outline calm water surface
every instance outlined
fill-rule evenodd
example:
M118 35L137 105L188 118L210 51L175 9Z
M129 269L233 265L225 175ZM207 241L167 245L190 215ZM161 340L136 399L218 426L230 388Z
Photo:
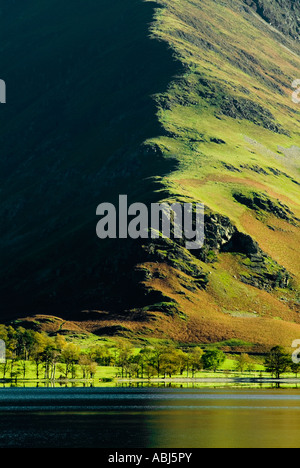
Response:
M259 448L300 448L300 390L268 390L202 389L112 388L66 388L42 389L0 388L0 448L7 448L90 448L232 448Z

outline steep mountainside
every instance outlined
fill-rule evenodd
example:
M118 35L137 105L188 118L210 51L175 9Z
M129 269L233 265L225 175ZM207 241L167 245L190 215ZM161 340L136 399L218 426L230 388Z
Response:
M129 247L115 243L111 246L100 242L96 237L96 208L101 202L116 201L119 193L126 193L135 200L143 201L153 197L153 182L147 178L169 171L170 163L161 159L160 155L142 146L146 138L161 134L152 94L164 91L179 65L175 63L165 44L150 39L148 29L154 13L153 3L146 4L138 0L101 1L85 0L54 2L36 0L18 0L1 6L1 77L7 83L7 104L0 109L1 183L1 280L2 317L35 311L65 313L115 302L116 296L114 290L107 293L110 283L106 275L112 273L112 279L121 274L121 263Z
M300 28L300 3L296 0L246 0L246 3L255 9L260 16L278 29L286 34L288 34L295 39L299 40Z
M1 218L3 222L1 275L2 319L27 317L36 327L46 322L49 330L86 330L101 334L120 334L124 336L170 338L185 342L237 342L258 349L274 344L290 345L300 334L299 301L299 207L300 106L292 101L292 82L300 76L299 5L291 0L161 0L157 3L121 0L117 6L105 0L96 8L93 1L57 2L49 10L45 2L30 0L25 5L19 1L1 11L3 21L1 59L3 76L10 88L11 102L1 109ZM181 243L162 239L151 243L139 240L101 241L95 237L96 206L103 201L115 201L122 192L128 194L130 200L148 203L158 200L203 202L206 207L204 249L188 252Z

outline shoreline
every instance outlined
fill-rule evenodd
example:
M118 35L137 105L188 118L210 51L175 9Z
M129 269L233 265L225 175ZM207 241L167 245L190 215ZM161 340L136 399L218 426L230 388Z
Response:
M172 378L153 378L149 379L135 378L121 378L109 379L109 381L99 379L57 379L53 380L41 379L0 379L0 385L7 385L11 384L18 385L32 385L32 387L39 385L59 385L63 386L72 384L92 386L109 386L121 384L143 384L147 385L158 384L231 384L281 384L300 385L300 377L298 378L288 377L279 379L270 377L207 377L183 378L176 377Z
M259 378L227 377L217 377L213 378L209 377L208 378L204 377L205 378L173 378L139 379L116 379L117 382L122 383L292 383L300 383L300 378L283 378L279 379L275 378Z

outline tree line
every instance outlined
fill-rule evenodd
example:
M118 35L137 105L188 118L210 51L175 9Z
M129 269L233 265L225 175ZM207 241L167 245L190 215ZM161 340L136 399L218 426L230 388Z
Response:
M223 352L217 349L204 351L199 346L186 351L171 345L161 345L147 346L141 349L138 353L134 353L130 345L124 342L118 356L119 377L124 378L153 378L168 377L172 378L172 376L185 374L186 377L194 377L195 373L203 369L216 371L225 362L226 356Z
M134 347L129 342L120 340L113 345L104 344L92 346L89 350L83 350L77 345L66 340L65 336L59 334L53 337L26 328L0 325L0 338L6 343L6 360L2 365L2 378L15 378L19 377L26 378L27 367L26 363L30 361L35 365L36 379L56 380L57 376L75 379L80 371L80 378L93 378L99 366L114 366L117 371L117 376L125 378L129 377L146 378L167 376L171 377L175 374L183 374L186 370L187 376L194 376L196 372L202 369L216 370L224 363L226 356L222 351L214 350L204 352L199 346L187 352L170 345L156 345L143 348L137 353Z
M104 343L93 346L87 350L83 350L77 345L66 340L65 336L59 334L52 337L36 331L18 327L0 325L0 338L6 343L6 361L0 365L2 369L2 378L27 378L27 362L34 362L36 379L55 380L59 378L76 378L91 379L95 376L98 366L114 366L116 370L116 376L122 378L139 378L144 379L173 377L175 375L179 375L193 378L200 370L216 371L222 367L226 359L226 354L219 349L209 348L205 350L199 346L183 349L171 344L166 345L156 344L152 346L145 346L137 351L132 344L124 340L119 340L113 345ZM300 365L294 364L282 347L275 347L267 355L264 362L265 370L278 378L284 373L291 371L297 375L300 371ZM239 372L250 372L255 370L257 364L248 354L244 353L235 357L235 370Z
M84 353L78 345L67 341L63 335L58 335L51 337L45 334L32 330L28 330L21 327L15 329L11 326L0 325L0 338L5 342L6 348L6 358L5 362L1 364L2 370L2 378L26 378L27 367L25 363L30 362L35 364L36 379L43 378L49 380L55 380L57 376L67 378L76 378L80 367L83 378L91 378L95 375L98 364L91 353Z
M53 337L39 332L21 327L14 328L10 326L0 325L0 338L6 343L6 362L2 364L2 378L26 378L27 366L28 361L34 363L36 379L54 380L58 377L70 378L75 379L79 373L81 378L93 378L99 366L115 366L118 377L127 378L138 378L171 377L176 374L183 375L184 371L187 377L194 377L196 372L204 369L216 371L225 361L226 356L221 350L210 350L204 351L199 347L195 347L188 351L184 351L171 345L161 345L145 346L137 352L131 343L121 340L113 345L106 344L96 345L87 350L83 350L77 345L66 340L65 336L59 334Z

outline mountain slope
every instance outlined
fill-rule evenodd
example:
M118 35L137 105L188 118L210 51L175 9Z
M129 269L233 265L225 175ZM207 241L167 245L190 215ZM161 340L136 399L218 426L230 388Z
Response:
M198 256L207 263L200 266L211 275L205 291L198 294L194 307L186 303L181 307L195 310L193 329L197 328L200 336L221 341L233 336L248 341L272 342L281 341L286 345L299 333L298 302L299 268L299 108L291 100L291 84L298 75L299 65L299 44L275 30L242 2L204 2L162 2L167 8L158 14L155 34L172 44L177 55L186 66L186 72L182 79L173 84L161 100L160 118L169 134L155 141L167 154L178 157L180 167L164 180L175 198L201 201L218 216L213 220L208 215L206 256L202 253ZM239 231L238 235L230 228L230 223ZM209 268L209 260L217 261ZM205 303L204 309L198 304Z
M275 26L278 29L286 34L288 34L295 39L299 39L300 28L299 27L299 22L300 6L298 0L246 0L246 3L252 7L264 19Z
M292 102L292 83L298 76L300 47L296 39L299 29L297 5L288 1L161 0L150 28L152 40L148 38L147 24L152 18L152 2L123 2L117 10L104 1L91 18L92 3L84 16L82 2L76 2L79 12L57 4L55 14L43 34L60 35L56 14L61 18L72 13L72 31L67 32L63 49L60 40L39 53L45 60L43 85L29 76L38 62L34 54L24 84L32 83L36 98L30 101L22 88L15 106L19 118L2 120L1 143L2 151L5 233L3 255L5 260L1 275L4 301L3 318L47 313L71 320L70 326L103 334L121 333L125 336L169 338L185 342L221 342L235 339L259 349L274 344L290 345L299 335L299 158L300 152L299 107ZM206 204L206 244L200 252L189 252L179 243L162 239L156 242L124 241L103 242L94 238L96 205L103 201L116 201L119 193L128 193L131 200L150 203L156 200L200 201ZM48 11L31 0L30 5L37 17L29 10L22 18L25 40L18 54L32 49L32 22L45 22ZM15 74L13 66L9 75L9 53L1 50L10 80ZM80 53L75 67L73 48L76 37ZM61 76L47 74L53 67L50 56ZM279 28L281 18L286 17L287 7L290 20ZM115 25L108 33L104 24ZM2 33L13 36L13 28Z
M273 343L277 340L288 345L299 332L298 304L299 266L299 108L291 100L291 84L298 75L299 65L299 44L272 27L243 2L203 2L162 2L167 8L158 14L154 34L170 43L186 67L185 75L170 87L160 101L161 107L159 116L169 135L155 141L165 153L178 159L180 167L164 180L176 199L202 201L217 217L207 216L207 236L206 249L197 256L206 263L200 267L211 276L205 291L196 293L197 299L182 304L182 297L173 296L184 310L194 310L189 335L196 329L199 338L220 341L234 337L250 342Z
M138 183L140 179L168 171L169 162L160 161L160 155L140 146L145 139L160 134L160 125L155 116L155 106L152 95L165 89L177 68L165 45L149 38L148 25L153 17L153 5L130 0L113 2L106 0L99 2L81 0L51 3L32 0L25 3L20 0L1 7L2 20L1 35L1 65L8 92L7 105L1 107L0 121L1 165L1 218L2 222L1 277L2 317L36 311L54 311L61 314L102 303L106 296L114 299L114 295L106 293L101 283L107 279L102 266L109 261L108 272L112 267L110 260L118 266L117 256L124 256L123 245L102 246L95 235L96 219L96 208L101 202L116 201L119 193L127 193L135 199L143 200L153 196L153 182ZM107 251L112 249L111 258L107 258Z

